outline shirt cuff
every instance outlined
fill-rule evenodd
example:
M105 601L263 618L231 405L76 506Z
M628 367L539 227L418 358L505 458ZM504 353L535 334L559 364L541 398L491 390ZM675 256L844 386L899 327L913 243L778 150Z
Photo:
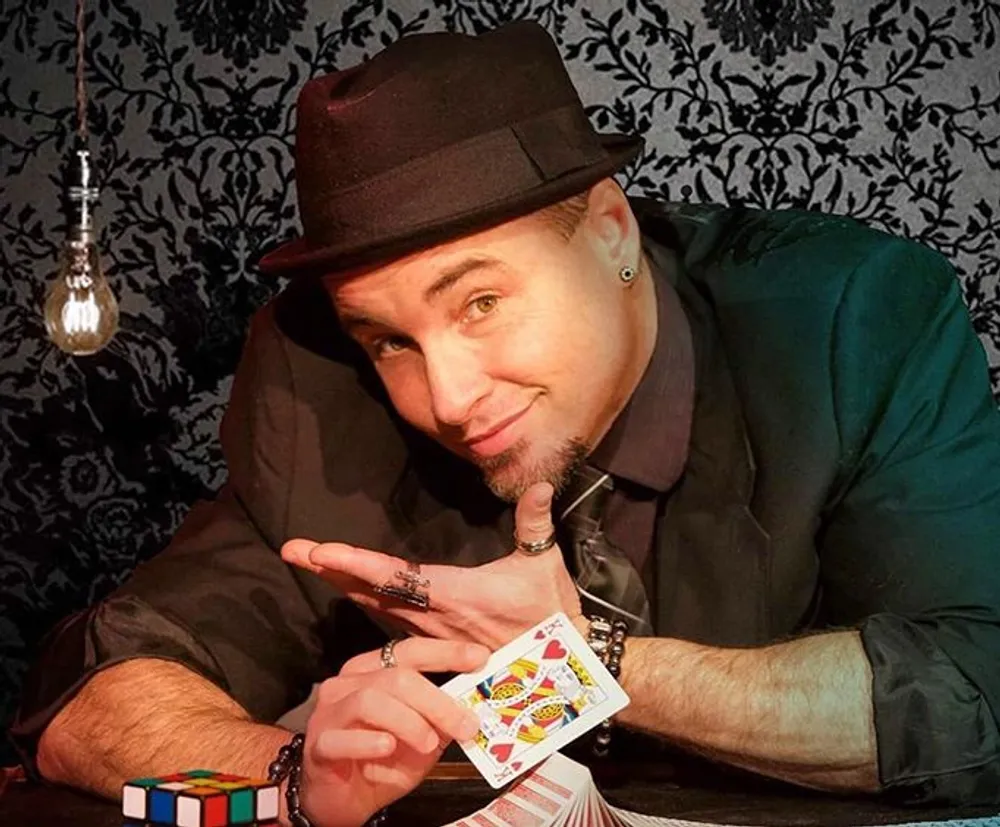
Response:
M919 621L888 614L871 615L860 627L861 638L873 672L872 696L881 783L887 797L903 804L991 804L1000 802L1000 727L983 694L935 641L935 632L943 623L963 621Z

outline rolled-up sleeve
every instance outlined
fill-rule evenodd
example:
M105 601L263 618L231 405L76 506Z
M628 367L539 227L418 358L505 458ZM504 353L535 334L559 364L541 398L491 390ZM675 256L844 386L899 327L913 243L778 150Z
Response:
M64 620L49 634L22 690L22 701L9 735L31 770L38 741L46 726L95 673L133 657L177 661L222 688L256 719L272 721L305 697L314 681L322 677L324 647L319 628L336 596L320 579L301 573L284 563L277 550L284 533L294 438L293 390L284 355L269 313L263 311L254 324L237 371L221 434L230 479L215 501L196 504L167 549L142 565L107 599Z
M848 284L839 309L832 361L842 462L838 493L819 536L825 609L830 623L857 626L873 671L872 689L880 775L887 796L906 803L1000 803L1000 413L990 394L985 355L970 324L952 269L943 258L914 244L895 241L862 266Z

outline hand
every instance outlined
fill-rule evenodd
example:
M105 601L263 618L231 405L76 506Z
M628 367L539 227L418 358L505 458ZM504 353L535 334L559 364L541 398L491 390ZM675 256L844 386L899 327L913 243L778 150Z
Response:
M282 559L323 576L347 596L367 609L388 614L403 626L428 637L479 642L494 650L559 610L565 612L578 627L584 624L578 592L566 568L558 545L532 556L516 551L496 561L476 567L422 565L420 574L429 580L430 606L426 611L377 594L373 587L385 582L394 582L394 572L407 569L404 561L385 554L340 543L319 543L298 539L283 544ZM516 534L523 542L545 540L553 531L551 508L553 489L547 482L532 485L521 497L515 511Z
M304 748L301 790L301 807L317 827L357 827L383 807L414 789L434 766L450 739L469 740L478 729L478 718L427 680L420 672L465 672L481 668L490 652L479 645L412 637L395 645L396 668L383 668L379 650L362 654L347 662L336 677L326 680L319 688L317 706L308 721Z

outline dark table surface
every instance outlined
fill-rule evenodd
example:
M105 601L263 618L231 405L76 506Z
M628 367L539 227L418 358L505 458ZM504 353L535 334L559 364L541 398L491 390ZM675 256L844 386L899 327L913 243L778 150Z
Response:
M632 768L622 767L598 775L597 782L602 794L611 804L640 812L695 821L749 825L822 825L826 827L847 827L1000 815L1000 805L989 808L933 809L898 808L870 799L827 796L776 784L728 784L725 788L710 786L692 787L678 785L668 778ZM74 791L13 780L0 795L0 826L5 827L121 827L123 821L117 804L99 800ZM466 777L449 780L430 780L392 807L389 825L404 827L437 827L478 810L499 794L480 779Z

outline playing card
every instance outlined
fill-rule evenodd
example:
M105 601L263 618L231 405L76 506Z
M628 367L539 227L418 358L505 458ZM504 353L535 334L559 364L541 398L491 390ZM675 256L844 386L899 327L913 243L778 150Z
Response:
M569 825L580 824L579 817L581 802L585 800L593 783L590 772L587 768L556 752L527 773L512 789L527 787L554 801L560 802L561 808L553 823L553 827L569 827Z
M527 776L525 782L532 781L536 775L543 775L550 781L564 781L571 784L578 790L572 807L561 827L625 827L624 823L614 816L595 786L590 772L586 767L556 752Z
M591 785L587 799L588 814L586 824L604 827L628 827L628 822L613 808L607 802L600 793L596 786Z
M495 652L482 670L457 676L441 687L444 691L474 711L480 719L480 730L474 738L459 745L493 788L499 788L626 706L629 699L564 613L557 613Z
M537 789L526 780L511 787L505 796L546 816L549 823L554 821L567 806L567 801L563 800L544 789Z
M568 827L584 823L579 820L581 802L585 801L593 782L589 770L585 767L556 752L536 766L508 789L507 795L515 795L528 798L536 809L551 813L550 827ZM548 806L540 805L538 801L548 801Z

